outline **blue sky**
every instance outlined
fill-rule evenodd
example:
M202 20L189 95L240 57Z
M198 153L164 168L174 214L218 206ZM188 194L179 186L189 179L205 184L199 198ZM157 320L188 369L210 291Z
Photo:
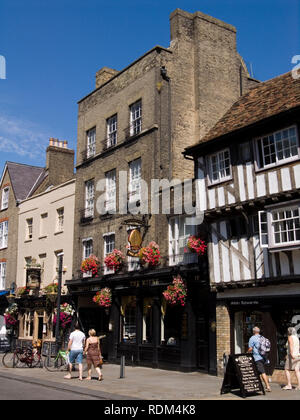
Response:
M162 0L111 0L110 2L99 0L0 0L0 54L6 58L6 80L0 80L0 174L6 160L44 166L45 160L44 152L50 137L68 140L69 147L76 148L77 125L77 101L94 89L96 71L105 66L120 70L156 45L169 46L170 41L169 14L177 8L192 12L199 10L233 25L237 28L237 40L238 50L248 65L252 64L254 77L263 81L291 70L293 66L291 62L292 56L300 54L300 0L294 0Z

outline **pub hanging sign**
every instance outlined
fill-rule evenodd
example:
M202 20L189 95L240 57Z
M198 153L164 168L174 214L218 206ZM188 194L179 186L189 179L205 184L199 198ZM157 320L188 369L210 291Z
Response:
M39 268L27 268L26 273L26 284L27 288L32 289L36 289L40 287L41 277L41 269Z
M128 241L130 245L128 246L127 255L134 257L138 257L139 252L141 248L142 241L142 237L140 231L137 229L133 229L130 233L128 239Z

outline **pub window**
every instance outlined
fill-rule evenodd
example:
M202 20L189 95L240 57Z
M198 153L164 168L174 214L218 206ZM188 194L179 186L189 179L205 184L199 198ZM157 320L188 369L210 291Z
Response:
M126 296L122 298L121 317L121 341L125 343L136 343L136 296Z
M166 345L171 346L175 346L180 344L181 334L182 320L182 316L183 312L181 307L173 307L167 306L165 315L164 316L164 336L163 338Z
M265 136L256 139L257 154L258 168L266 168L270 167L275 166L282 163L292 161L299 158L299 142L297 134L296 126L292 126L283 130L277 131Z
M153 309L152 311L153 303L153 298L144 298L143 305L143 343L152 343L153 335Z
M34 311L27 311L24 315L24 325L23 329L24 333L24 338L33 338L34 330Z

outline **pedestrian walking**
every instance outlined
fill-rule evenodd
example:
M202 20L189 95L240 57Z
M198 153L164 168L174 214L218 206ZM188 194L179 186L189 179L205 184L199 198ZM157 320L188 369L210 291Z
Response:
M287 349L287 353L285 365L285 372L287 380L287 385L281 389L286 390L292 390L293 388L291 382L291 376L290 371L295 371L298 383L297 390L300 390L300 363L299 340L296 329L290 326L287 331L288 336L288 340L286 344Z
M71 375L73 364L77 362L79 366L79 380L83 381L82 380L83 367L82 363L83 359L83 351L85 343L86 338L84 333L80 330L80 326L77 322L75 326L75 331L71 332L68 344L69 360L69 373L63 378L67 379L71 379L73 375Z
M89 338L86 340L85 353L87 356L88 375L87 380L91 380L92 364L98 374L98 380L101 381L103 380L103 376L101 370L102 361L102 357L100 343L100 339L96 336L96 332L94 329L90 329L89 332Z
M271 389L269 383L268 378L265 372L265 364L266 360L264 356L260 353L261 341L262 336L260 334L260 330L258 327L254 327L253 330L253 336L250 338L248 346L248 352L253 354L254 359L259 373L262 379L265 384L267 392L271 392Z

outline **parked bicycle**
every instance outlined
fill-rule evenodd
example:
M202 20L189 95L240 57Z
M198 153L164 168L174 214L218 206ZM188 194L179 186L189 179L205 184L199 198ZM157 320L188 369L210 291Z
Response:
M23 348L16 348L13 352L9 351L4 354L2 360L3 365L7 368L16 368L27 367L31 368L36 367L41 365L41 356L39 348L25 347Z
M44 368L50 372L67 371L68 369L69 361L68 352L61 350L59 350L56 356L52 357L49 355L44 357ZM87 365L85 357L83 360L83 371L87 371ZM75 365L74 365L72 370L76 370Z

